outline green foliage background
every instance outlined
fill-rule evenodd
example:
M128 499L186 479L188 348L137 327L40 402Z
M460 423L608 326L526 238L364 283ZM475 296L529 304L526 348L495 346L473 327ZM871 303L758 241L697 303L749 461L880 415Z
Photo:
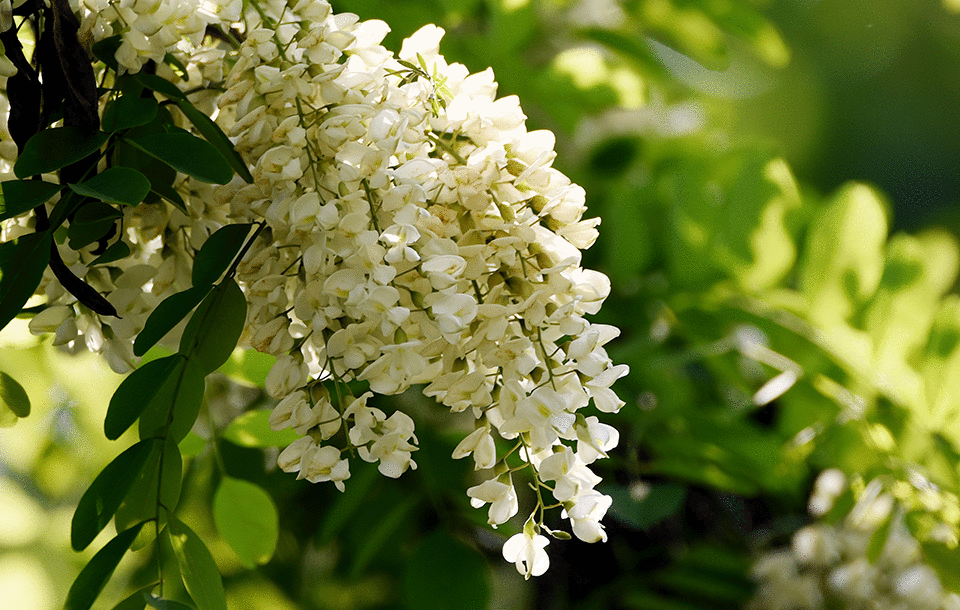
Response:
M395 399L418 419L419 469L394 482L364 464L353 473L345 492L295 481L274 467L277 450L292 439L266 428L267 399L260 389L270 363L251 354L235 354L208 387L201 422L179 445L186 458L180 515L211 548L232 610L357 608L621 608L686 610L742 607L751 595L750 557L807 522L806 501L814 475L827 467L902 480L917 466L945 490L960 493L960 300L957 296L958 241L932 222L955 228L958 195L956 96L960 18L939 3L664 0L631 0L620 3L624 18L615 25L569 17L572 2L502 0L335 1L335 9L389 22L388 48L431 21L448 29L442 52L476 71L493 66L502 95L518 94L531 127L557 133L558 167L587 189L591 216L603 217L600 241L586 254L586 265L610 275L614 290L598 318L623 330L610 356L632 367L617 389L628 405L612 421L621 431L621 445L601 471L614 502L606 521L611 540L606 544L554 543L548 575L526 582L496 555L510 531L490 531L463 494L470 466L448 458L463 432L415 391ZM1 335L0 370L15 371L33 402L31 415L0 435L0 596L38 610L60 607L73 578L109 537L104 533L81 555L68 549L70 515L90 482L119 450L102 436L102 421L118 378L93 356L67 355L29 339L19 319ZM106 608L147 583L142 557L123 560L99 602ZM945 577L956 570L956 552L945 548L926 557ZM173 570L176 548L162 554ZM261 506L249 515L228 507ZM920 52L938 57L917 66ZM243 482L268 490L265 499Z

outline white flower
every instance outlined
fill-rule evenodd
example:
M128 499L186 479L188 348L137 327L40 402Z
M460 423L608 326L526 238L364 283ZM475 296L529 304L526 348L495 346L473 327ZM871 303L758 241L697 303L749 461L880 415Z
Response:
M525 532L514 535L505 542L502 551L503 557L509 562L515 563L518 571L527 579L531 576L539 576L546 572L549 566L549 557L544 549L550 541L540 534L529 535Z
M484 426L477 429L461 441L453 452L452 457L455 459L459 459L471 454L473 455L476 470L492 468L497 461L496 450L493 438L488 427Z
M506 522L518 512L519 508L516 492L511 482L505 483L496 479L492 479L467 489L467 495L471 497L470 505L477 509L488 503L492 504L488 512L488 522L495 527Z
M612 499L608 496L595 492L576 499L575 505L567 511L574 533L580 540L590 543L607 540L607 535L599 521L603 518L612 503Z

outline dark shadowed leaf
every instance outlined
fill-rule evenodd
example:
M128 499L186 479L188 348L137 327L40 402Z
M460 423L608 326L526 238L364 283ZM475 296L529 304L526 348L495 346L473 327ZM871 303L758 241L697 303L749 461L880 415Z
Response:
M159 392L167 381L183 363L183 358L177 355L152 361L142 366L127 376L113 394L104 421L104 432L108 439L115 440L135 422L145 408Z
M204 372L193 362L178 355L180 362L179 366L167 379L163 386L140 416L139 431L141 438L162 434L163 430L167 427L167 436L178 443L185 437L195 423L201 404L205 387Z
M94 56L116 72L119 68L115 55L122 43L122 35L115 35L99 41L93 45L92 50Z
M142 523L120 533L103 547L90 561L79 574L70 589L63 610L86 610L90 608L112 575L119 562L127 551L143 525Z
M158 110L158 104L154 98L150 97L145 98L134 95L127 94L120 97L107 107L103 115L102 124L103 129L108 132L114 132L147 124L154 119Z
M39 285L50 258L51 235L45 232L29 234L7 242L0 244L0 329L6 326L20 311Z
M226 604L222 582L218 569L209 551L200 538L188 526L172 517L167 529L185 587L199 610L226 610Z
M21 179L36 175L54 171L81 160L98 150L108 140L107 133L99 132L89 135L74 127L46 128L30 138L14 167L15 175Z
M192 274L192 282L195 287L212 284L217 281L243 246L246 237L252 224L233 224L222 227L210 236L204 243L195 259Z
M80 184L70 184L69 188L78 194L108 202L135 206L141 203L150 191L150 182L142 173L134 169L126 167L111 167Z
M406 606L412 610L485 610L490 595L486 564L479 552L467 546L443 530L437 530L425 539L409 561L403 579L402 595Z
M108 235L111 229L122 216L121 212L109 204L99 201L89 201L76 211L67 232L70 248L77 250L98 240Z
M153 595L145 594L143 597L145 604L158 610L195 610L193 607L183 603L170 600L162 599Z
M30 415L30 397L17 380L0 370L0 426L4 420L3 411L10 411L16 417L25 417Z
M610 496L613 501L609 513L618 520L627 525L636 529L644 529L650 527L671 516L681 509L686 496L686 487L670 483L651 485L645 495L633 493L627 486L619 485L611 485L603 486L597 490Z
M276 507L270 495L257 485L243 480L225 476L218 487L213 501L214 517L217 530L235 552L244 566L250 568L266 563L270 560L276 547L278 535L278 515Z
M31 210L47 201L60 190L60 186L52 183L36 180L11 180L2 182L2 201L0 201L0 220L5 220Z
M233 171L226 159L209 142L183 131L142 136L125 140L131 145L165 163L178 171L204 182L219 184L225 184L233 178Z
M142 610L145 608L146 604L145 596L150 594L150 593L158 584L154 583L138 590L114 606L112 610Z
M248 183L253 183L253 178L243 159L236 151L233 144L216 123L205 114L196 108L185 98L177 99L177 105L206 140L215 147L237 173Z
M89 264L90 267L102 264L106 264L112 262L125 258L130 255L131 251L129 245L121 239L111 245L100 255Z
M151 519L158 519L162 530L166 513L163 508L173 512L179 502L182 481L183 467L181 455L176 444L168 438L163 444L155 443L143 469L121 505L116 512L115 521L117 528L121 529L135 523ZM151 523L140 535L133 548L140 548L154 539L157 527Z
M209 291L209 287L195 287L169 296L160 303L149 316L142 330L137 337L134 343L134 355L142 356L192 311L202 300Z
M80 551L87 547L113 516L141 471L155 442L151 439L133 445L118 456L99 474L82 497L74 513L71 526L71 543L74 550Z
M217 285L207 296L194 313L183 334L180 345L180 353L185 354L202 369L203 374L208 374L214 371L227 361L236 346L246 320L246 299L239 287L232 278Z

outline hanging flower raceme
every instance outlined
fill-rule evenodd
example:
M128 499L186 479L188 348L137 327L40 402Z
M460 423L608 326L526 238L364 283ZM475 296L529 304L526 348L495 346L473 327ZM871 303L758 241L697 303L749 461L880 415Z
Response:
M921 546L909 531L904 521L903 505L880 479L875 479L864 486L854 506L840 523L814 523L797 531L789 548L772 551L760 557L752 569L759 586L749 608L764 609L875 608L879 609L960 610L960 597L945 590L934 568L924 562ZM842 494L849 493L846 478L839 470L827 470L818 478L810 503L810 510L816 517L828 513ZM956 497L935 491L927 482L921 490L902 483L893 487L926 496L926 504L935 497L943 504L946 513L956 515ZM930 536L934 539L946 535L952 538L955 527L942 522Z
M247 325L240 343L277 357L265 389L280 401L269 420L275 429L292 428L302 436L279 455L280 468L312 482L331 481L342 491L349 482L351 458L373 463L389 478L417 467L415 422L403 412L386 413L378 407L377 396L399 394L415 384L450 410L472 414L476 427L455 450L454 458L470 457L483 479L467 491L473 507L487 507L491 526L503 525L521 510L514 480L533 478L537 501L522 534L509 539L503 553L526 576L542 574L548 564L545 534L568 538L543 526L547 509L559 508L576 536L590 543L607 539L601 521L612 501L595 489L600 480L589 466L617 445L618 433L590 412L615 412L624 404L610 387L628 368L611 363L604 346L618 335L617 328L588 322L611 288L604 274L581 268L581 251L595 242L599 219L585 219L585 192L553 167L555 137L548 131L528 132L517 97L498 98L492 70L471 75L462 64L448 64L437 51L444 30L428 25L405 41L398 57L379 44L390 29L381 21L360 22L355 15L333 13L325 1L262 2L244 14L242 3L175 0L101 2L82 0L85 35L93 42L117 35L120 72L138 73L149 60L160 63L169 53L184 66L182 91L224 79L213 109L217 121L247 163L255 180L212 187L187 178L176 184L191 213L128 212L127 230L132 256L87 272L94 253L81 251L73 265L86 282L125 307L123 320L97 341L86 313L74 306L52 278L41 285L51 307L35 319L36 332L55 331L60 342L85 340L90 349L102 352L104 341L121 346L114 367L121 371L134 361L128 346L159 299L189 286L191 258L214 230L232 222L266 223L235 274L247 298ZM240 33L243 43L235 50L204 36L209 30ZM365 382L370 391L351 394L352 382ZM9 222L5 233L28 230ZM510 446L498 454L497 438Z

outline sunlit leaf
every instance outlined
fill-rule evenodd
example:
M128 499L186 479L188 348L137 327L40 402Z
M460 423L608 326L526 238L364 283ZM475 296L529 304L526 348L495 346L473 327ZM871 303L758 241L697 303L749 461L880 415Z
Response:
M32 137L26 144L22 153L14 165L14 171L17 177L22 179L57 170L81 160L100 149L109 137L106 133L99 132L89 135L77 128L68 126L44 129Z
M175 518L171 518L166 531L168 532L180 570L182 579L186 589L197 606L198 610L227 610L221 577L216 564L207 548L199 537L187 526Z
M139 524L120 533L103 547L80 572L70 589L63 610L86 610L90 608L110 578L122 558L138 534L143 524Z
M226 476L221 481L215 494L213 503L215 524L220 534L235 552L244 566L251 568L269 561L275 550L278 534L278 515L276 507L270 495L256 484Z
M218 370L238 383L254 387L263 387L270 370L277 360L275 356L254 350L236 349L231 356Z
M248 447L285 447L301 436L291 429L277 431L272 430L269 425L270 410L256 410L245 413L234 420L222 434L223 438L239 446Z

